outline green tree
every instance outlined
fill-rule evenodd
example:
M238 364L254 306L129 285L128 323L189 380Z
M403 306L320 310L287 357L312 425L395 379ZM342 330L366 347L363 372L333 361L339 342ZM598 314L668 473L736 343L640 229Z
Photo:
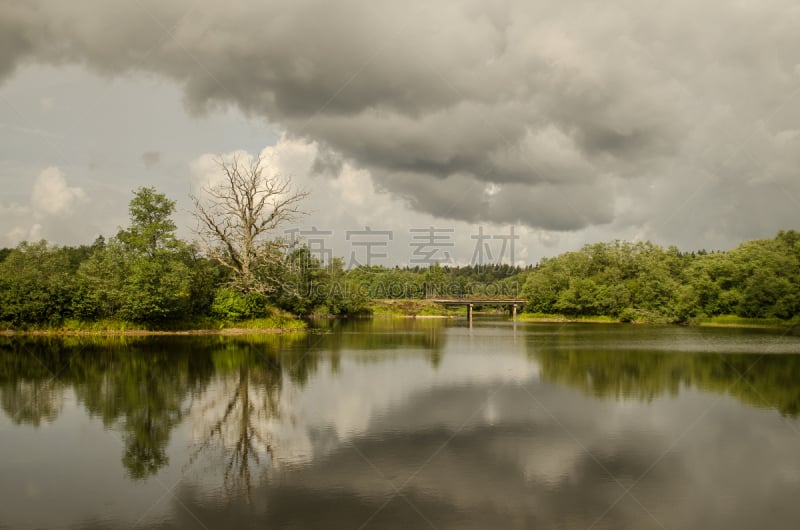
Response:
M590 315L595 314L598 287L593 280L585 278L576 278L570 281L569 287L560 293L554 306L557 311L570 315Z
M154 258L161 251L176 251L181 245L175 234L176 226L171 218L175 210L175 201L168 199L165 194L158 193L154 187L140 187L134 192L134 196L129 205L129 210L131 225L128 229L120 230L117 237L126 247Z
M444 294L446 295L446 287L447 277L443 269L437 261L429 266L423 275L425 298L435 298Z
M72 301L76 294L76 285L74 275L75 268L71 251L67 248L51 245L43 240L36 243L21 242L0 264L0 321L16 326L28 324L49 324L56 325L71 316Z
M192 272L187 264L191 251L175 237L175 225L171 219L176 204L151 188L138 188L130 204L131 227L122 230L104 246L96 250L77 272L83 296L76 306L79 313L85 317L116 318L138 322L156 322L188 316L191 305L192 283Z
M125 282L128 277L128 256L123 245L113 237L109 242L96 250L86 261L82 263L77 272L77 279L79 295L74 302L74 309L77 316L86 319L115 318L122 318L122 309L126 302Z

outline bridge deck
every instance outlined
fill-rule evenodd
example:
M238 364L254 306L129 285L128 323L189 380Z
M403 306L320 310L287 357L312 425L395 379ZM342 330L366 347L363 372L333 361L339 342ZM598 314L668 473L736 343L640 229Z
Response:
M457 298L455 299L429 299L429 301L445 305L522 305L526 303L526 299L488 299L466 298Z

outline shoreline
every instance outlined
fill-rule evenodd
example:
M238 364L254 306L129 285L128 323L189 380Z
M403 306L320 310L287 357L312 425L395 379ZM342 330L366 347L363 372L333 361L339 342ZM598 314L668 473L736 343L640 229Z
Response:
M443 315L427 314L423 315L407 314L400 314L382 313L384 314L379 314L363 317L365 319L434 319L453 319L462 317L462 315Z
M264 335L298 333L304 333L309 331L305 328L224 328L222 329L200 329L178 330L6 330L0 331L0 336L10 337L17 336L159 336L222 335L238 335L255 334Z
M566 317L551 316L543 317L529 317L521 316L517 319L522 322L543 323L567 323L590 324L609 324L655 326L701 327L707 327L753 329L777 329L788 330L799 326L800 324L791 321L781 322L725 322L703 321L691 323L680 323L658 322L641 321L625 322L610 317L593 319L591 318L583 319L579 318L575 319Z
M62 329L57 328L22 330L8 329L0 330L0 336L6 337L21 336L162 336L261 335L271 335L309 332L309 328L305 324L294 327L259 327L255 326L205 327L178 329ZM773 320L759 322L752 319L742 319L738 322L736 317L728 317L716 322L712 319L683 324L645 321L623 322L608 316L571 318L561 315L527 315L523 313L517 316L516 322L532 323L583 324L608 324L648 326L666 326L757 329L791 330L800 327L800 323L793 321L782 322ZM374 319L386 320L393 319L466 319L465 315L455 314L419 314L396 312L381 312L371 315L360 315L352 318L369 320ZM331 315L323 317L319 316L309 319L322 318L342 318ZM495 313L484 313L489 316Z
M560 318L554 317L528 318L518 317L517 321L520 322L543 323L567 323L590 324L653 324L651 323L627 323L616 320L600 320L578 319ZM674 326L678 324L670 324Z

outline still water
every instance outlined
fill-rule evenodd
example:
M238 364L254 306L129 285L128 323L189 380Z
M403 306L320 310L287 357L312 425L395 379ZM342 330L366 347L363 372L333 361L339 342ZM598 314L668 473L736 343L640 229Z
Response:
M0 338L0 528L420 528L705 529L800 528L800 337L775 331L610 325L526 324L477 319L471 329L463 321L430 319L327 323L313 333L279 336L197 336L94 339Z

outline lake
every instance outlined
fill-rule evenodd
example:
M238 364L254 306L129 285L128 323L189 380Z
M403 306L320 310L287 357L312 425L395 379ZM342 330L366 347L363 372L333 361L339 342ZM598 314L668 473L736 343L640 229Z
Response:
M470 328L464 320L421 319L324 322L310 333L292 335L24 338L0 337L0 528L414 528L705 529L800 528L800 337L775 330L620 325L523 323L479 317Z

